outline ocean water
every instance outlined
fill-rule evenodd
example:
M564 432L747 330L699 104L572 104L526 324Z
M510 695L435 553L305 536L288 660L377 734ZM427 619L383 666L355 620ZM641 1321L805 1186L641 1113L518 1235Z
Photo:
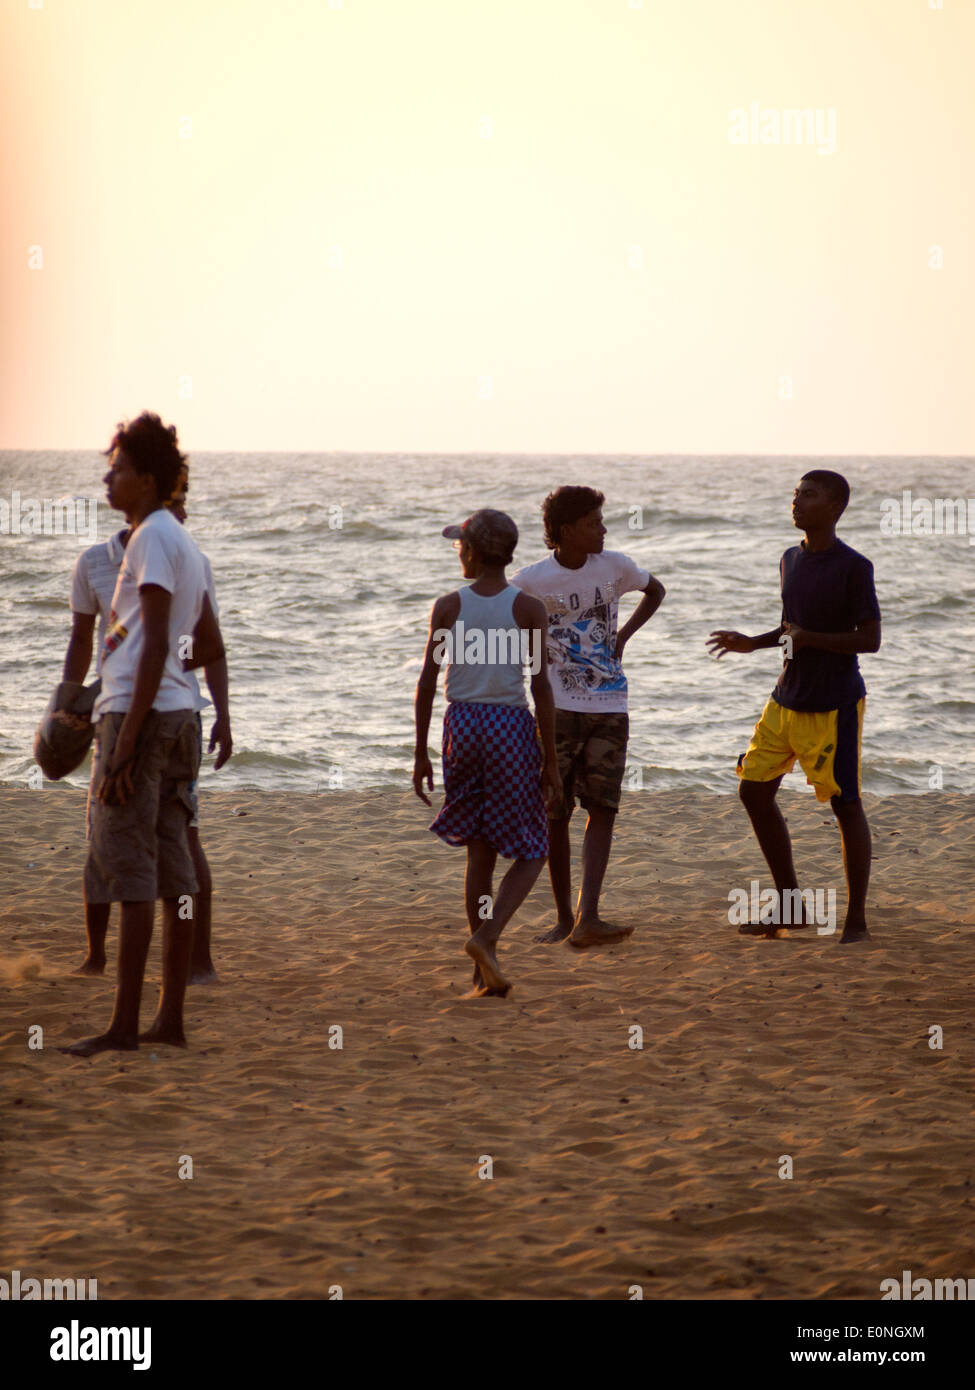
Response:
M839 535L872 560L885 628L881 652L860 658L869 694L863 760L865 792L975 791L975 550L967 535L883 535L882 502L909 489L915 498L975 498L975 461L967 459L397 455L212 453L192 455L188 528L212 562L230 666L235 757L216 775L205 755L202 786L319 791L383 786L411 796L413 696L433 599L461 583L458 559L440 529L483 505L508 510L522 530L516 565L544 558L539 503L560 483L586 483L605 492L606 548L626 551L664 582L665 604L626 648L631 724L627 785L644 790L690 788L723 793L736 787L735 762L777 677L777 651L713 659L704 645L712 628L767 631L779 621L778 563L781 552L800 538L790 522L791 492L800 475L814 466L833 467L848 477L854 492ZM0 533L0 782L24 786L32 770L32 735L62 666L70 629L69 594L73 563L89 537ZM105 460L96 452L0 452L0 499L93 498L99 542L125 524L104 502ZM429 742L438 750L442 695L438 694ZM638 600L631 594L620 603L624 619ZM797 771L784 784L799 790L806 784ZM85 785L87 763L68 782Z

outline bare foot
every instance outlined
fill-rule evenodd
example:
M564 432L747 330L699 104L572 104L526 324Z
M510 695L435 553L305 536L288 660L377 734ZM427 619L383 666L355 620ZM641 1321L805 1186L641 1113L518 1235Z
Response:
M534 937L534 942L549 944L556 943L565 940L573 930L574 922L564 923L560 921L553 927L547 931Z
M491 997L506 997L509 991L510 985L503 988L492 988L481 984L473 988L465 994L460 997L464 1000L470 1000Z
M103 975L106 962L104 957L99 959L95 958L87 957L80 967L75 969L72 973L81 975L98 976Z
M154 1022L149 1029L139 1035L139 1041L149 1043L163 1043L184 1048L188 1046L182 1028L176 1029L169 1027L164 1027Z
M106 1034L83 1040L71 1045L59 1048L59 1050L67 1054L80 1057L90 1057L102 1051L113 1050L138 1050L138 1040L134 1038L115 1035L106 1032Z
M872 939L866 925L864 924L854 926L846 925L840 939L841 944Z
M511 983L501 973L496 957L493 943L488 945L478 940L479 933L471 937L465 944L465 951L480 966L481 975L485 988L506 993L511 987Z
M583 949L593 945L609 944L621 941L632 934L633 927L609 923L599 918L592 921L577 923L568 939L568 944L579 949Z
M191 967L191 972L188 978L188 984L199 984L204 983L208 984L221 983L212 962L209 962L204 965Z
M771 939L778 939L781 932L790 932L808 929L814 924L803 920L790 923L750 922L739 926L738 930L741 935Z
M471 997L477 997L475 992L483 988L484 983L481 974L480 966L475 962L473 971L472 984L472 992Z

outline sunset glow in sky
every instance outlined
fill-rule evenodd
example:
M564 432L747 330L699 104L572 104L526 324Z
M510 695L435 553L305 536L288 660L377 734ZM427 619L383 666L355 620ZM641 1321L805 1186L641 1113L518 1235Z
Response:
M2 0L3 50L0 239L0 448L104 448L116 420L150 407L176 423L187 449L693 453L970 453L972 445L975 201L975 4L960 0L750 0L275 0ZM835 130L835 144L784 142L783 112L819 112L818 131Z

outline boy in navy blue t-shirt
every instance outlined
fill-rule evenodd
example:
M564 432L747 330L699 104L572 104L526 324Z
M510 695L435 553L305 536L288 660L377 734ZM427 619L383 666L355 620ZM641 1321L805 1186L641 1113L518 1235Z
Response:
M708 646L720 659L727 651L748 652L781 644L786 652L782 673L757 725L747 752L739 758L740 795L769 866L783 908L785 891L798 889L788 831L775 799L783 775L792 770L797 757L820 801L829 800L840 825L849 899L842 942L866 939L865 905L871 854L870 833L860 797L860 747L866 691L857 660L858 653L878 651L881 639L881 615L874 588L872 563L837 538L834 527L849 501L849 486L839 473L815 469L801 479L793 498L793 523L805 532L805 541L785 552L781 560L782 622L777 629L753 638L726 629L713 632ZM739 928L744 934L775 935L777 926L759 921ZM788 915L781 913L774 920L788 922ZM809 926L805 919L790 925Z

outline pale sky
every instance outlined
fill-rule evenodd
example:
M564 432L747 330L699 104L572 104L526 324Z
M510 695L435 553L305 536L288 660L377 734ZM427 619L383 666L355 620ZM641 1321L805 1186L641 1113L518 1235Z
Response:
M975 172L975 2L966 0L760 0L181 0L1 0L0 448L105 448L116 422L149 407L176 424L187 450L969 454L973 449ZM789 108L815 112L835 141L783 143L780 114ZM728 138L746 120L755 143Z

